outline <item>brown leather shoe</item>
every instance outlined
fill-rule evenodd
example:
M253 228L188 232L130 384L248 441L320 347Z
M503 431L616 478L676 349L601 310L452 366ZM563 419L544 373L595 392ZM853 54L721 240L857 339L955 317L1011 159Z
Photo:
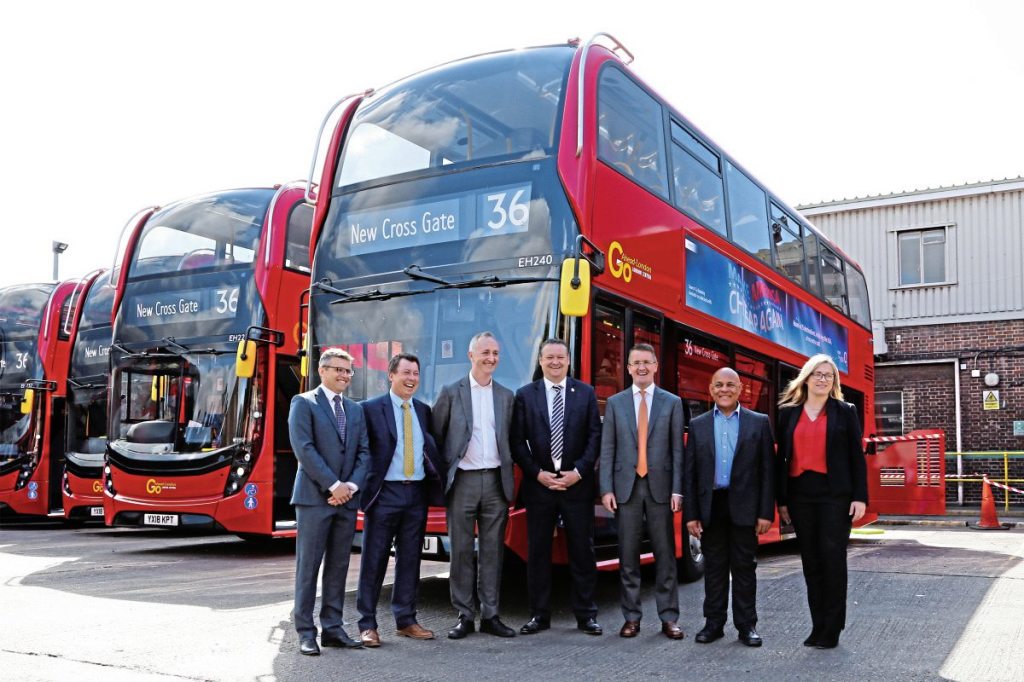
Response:
M662 633L667 637L671 639L678 640L684 639L685 635L682 629L677 624L675 621L664 621L662 624Z
M627 638L631 638L636 637L639 633L640 625L640 621L630 621L626 620L619 632L620 637Z
M375 648L381 646L381 641L377 629L369 629L360 632L360 640L365 648Z
M434 633L424 628L417 623L413 623L410 625L397 630L398 635L420 640L427 640L434 639Z

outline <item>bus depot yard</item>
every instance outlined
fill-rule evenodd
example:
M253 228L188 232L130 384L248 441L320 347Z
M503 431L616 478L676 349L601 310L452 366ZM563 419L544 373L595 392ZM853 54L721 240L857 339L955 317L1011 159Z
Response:
M250 543L228 535L187 535L177 531L92 527L69 529L52 522L5 523L0 534L0 623L5 634L0 650L0 668L10 680L364 680L519 679L540 668L546 678L603 680L612 678L702 680L1023 680L1024 531L980 532L964 528L960 519L929 519L931 525L875 525L851 536L848 626L838 649L821 651L800 646L810 628L797 550L792 541L760 547L758 578L758 629L766 639L763 649L742 647L727 624L727 638L709 645L697 645L692 637L701 626L702 582L680 585L681 620L687 639L673 642L657 634L650 573L644 572L645 619L639 638L627 640L614 635L620 623L617 573L601 574L598 595L603 638L585 637L575 630L565 590L556 590L552 629L535 637L497 638L476 634L455 643L442 637L425 642L396 637L383 594L381 613L383 647L375 650L326 650L320 658L299 657L291 619L294 567L294 540ZM419 622L442 634L453 620L444 563L423 562ZM526 622L525 589L520 571L508 570L503 585L502 616L510 625ZM352 562L345 610L352 618L358 562ZM567 575L559 573L555 585L567 585Z

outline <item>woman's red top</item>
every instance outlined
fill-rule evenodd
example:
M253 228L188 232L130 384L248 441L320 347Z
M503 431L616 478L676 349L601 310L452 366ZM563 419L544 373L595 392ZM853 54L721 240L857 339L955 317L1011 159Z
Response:
M793 451L790 464L789 475L795 478L807 470L824 474L827 473L826 454L826 444L827 416L823 408L817 418L812 420L807 416L806 412L802 410L793 435Z

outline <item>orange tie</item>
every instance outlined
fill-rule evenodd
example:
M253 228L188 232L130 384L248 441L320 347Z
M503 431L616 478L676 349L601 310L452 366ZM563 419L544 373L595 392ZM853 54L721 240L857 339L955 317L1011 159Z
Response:
M640 402L637 427L638 441L638 463L636 469L637 475L642 478L646 476L648 471L647 460L648 418L648 410L645 395L645 390L641 389L639 393L640 397Z

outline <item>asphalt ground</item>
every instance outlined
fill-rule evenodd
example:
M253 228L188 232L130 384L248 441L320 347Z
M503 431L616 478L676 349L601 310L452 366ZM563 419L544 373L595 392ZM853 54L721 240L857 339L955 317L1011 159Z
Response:
M645 618L639 638L621 640L617 574L602 574L598 589L602 638L578 633L568 605L568 575L557 573L552 630L507 640L477 633L456 643L443 636L456 619L448 601L447 564L423 562L419 620L440 638L424 642L397 637L387 605L390 593L386 587L379 611L383 647L375 650L326 650L317 658L299 656L290 617L294 570L294 542L251 543L226 535L195 536L159 530L90 528L68 529L56 524L4 524L0 534L0 679L22 680L439 680L458 679L521 680L527 677L556 680L661 679L686 680L1024 680L1024 530L980 532L961 527L879 526L853 536L849 553L850 579L847 628L837 649L824 651L800 646L810 629L799 557L793 542L763 547L759 556L758 629L766 643L761 649L746 649L727 626L727 638L709 645L696 644L692 637L701 626L702 582L679 586L685 641L671 641L660 635L650 586L653 574L645 572ZM502 618L516 629L527 620L524 568L511 563L503 581ZM358 557L353 557L346 611L353 620Z

